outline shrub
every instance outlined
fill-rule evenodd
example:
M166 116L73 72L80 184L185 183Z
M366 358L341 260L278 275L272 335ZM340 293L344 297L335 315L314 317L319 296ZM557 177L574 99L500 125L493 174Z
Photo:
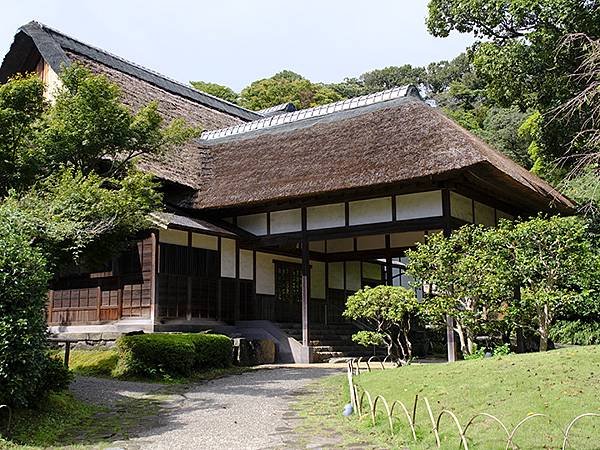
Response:
M550 338L555 342L564 344L581 345L591 345L600 344L600 322L585 322L578 320L569 321L565 320L555 322L550 331Z
M0 214L0 404L8 404L12 406L25 407L44 396L44 372L47 367L45 310L44 309L49 275L46 269L46 261L41 253L32 247L27 239L19 234L19 230L11 227L8 214L18 215L19 211L10 211L2 210Z
M183 334L150 334L130 336L123 336L117 340L118 362L113 374L118 377L135 376L154 378L185 377L191 375L193 371L200 371L212 368L225 367L231 365L232 343L228 337L220 335L181 333Z
M135 376L154 378L163 378L173 376L189 376L192 371L195 354L194 346L185 335L167 334L150 334L146 335L124 336L118 339L116 344L119 355L118 363L113 374L118 377Z
M46 361L46 366L43 372L43 375L41 383L41 388L44 392L59 391L66 389L69 385L73 378L73 374L69 369L65 367L63 361L49 356Z
M211 368L221 368L230 366L232 362L232 353L233 341L228 337L223 335L209 334L190 334L189 336L194 347L195 353L195 358L193 368L200 371Z

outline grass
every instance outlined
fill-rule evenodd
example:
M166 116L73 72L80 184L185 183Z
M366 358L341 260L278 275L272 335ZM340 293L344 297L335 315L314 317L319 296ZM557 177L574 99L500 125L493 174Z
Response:
M510 430L522 419L533 413L544 413L552 419L536 417L525 423L515 436L514 442L521 448L534 449L560 448L562 444L562 432L573 418L584 412L600 413L600 397L597 390L600 385L600 346L566 348L543 354L511 355L497 358L445 364L417 365L362 374L354 378L355 384L375 395L382 395L390 402L400 400L411 410L416 394L420 395L416 417L418 443L412 442L409 429L399 409L395 421L395 437L391 437L387 420L382 407L378 415L376 426L372 427L368 415L360 421L356 415L346 418L341 415L342 409L349 400L347 380L345 376L328 378L313 386L313 393L298 403L297 407L306 420L302 431L327 428L335 429L347 445L367 442L377 447L423 449L436 447L423 397L428 397L435 417L444 409L450 409L457 415L462 426L476 413L487 412L500 418ZM468 431L469 448L484 449L505 448L506 437L498 425L487 419L479 418ZM570 434L569 449L600 449L600 418L583 418ZM459 435L449 416L445 416L439 425L443 448L458 448Z

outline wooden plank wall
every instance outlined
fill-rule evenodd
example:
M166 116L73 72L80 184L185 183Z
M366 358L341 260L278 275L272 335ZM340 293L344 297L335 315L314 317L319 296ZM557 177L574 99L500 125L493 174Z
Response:
M54 289L49 292L49 300L47 309L49 325L72 325L95 324L118 320L122 318L150 318L151 314L153 271L154 264L153 257L153 238L149 237L139 242L129 251L122 254L113 270L109 272L84 274L62 278L56 281Z

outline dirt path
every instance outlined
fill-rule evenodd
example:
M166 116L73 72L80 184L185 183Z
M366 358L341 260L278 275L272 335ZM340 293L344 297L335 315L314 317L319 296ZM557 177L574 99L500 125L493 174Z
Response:
M106 379L80 378L73 385L72 389L75 395L84 400L102 404L115 409L127 398L149 401L146 414L136 418L129 418L132 429L128 430L129 439L123 440L117 432L112 448L130 449L234 449L295 448L296 437L292 429L297 418L289 406L306 385L315 379L340 372L332 369L314 368L309 369L279 368L267 370L259 370L223 378L205 383L185 386L168 386L144 383L132 383Z

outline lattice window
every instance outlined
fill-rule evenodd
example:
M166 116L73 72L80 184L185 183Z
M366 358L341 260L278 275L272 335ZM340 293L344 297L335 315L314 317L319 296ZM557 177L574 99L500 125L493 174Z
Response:
M300 303L302 299L302 266L299 264L279 261L275 261L275 292L276 300L281 302L296 303Z

